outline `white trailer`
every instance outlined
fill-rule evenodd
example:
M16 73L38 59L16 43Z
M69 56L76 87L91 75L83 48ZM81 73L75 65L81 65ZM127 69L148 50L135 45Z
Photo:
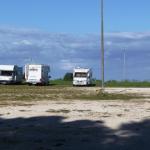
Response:
M73 85L76 86L87 86L92 84L92 70L89 68L75 68L73 71Z
M35 84L43 85L47 85L49 82L49 77L50 67L48 65L36 64L27 64L29 65L25 65L25 77L26 83L31 84L37 85Z
M21 83L23 78L23 71L22 67L18 67L17 65L0 65L0 83L3 84L10 84Z

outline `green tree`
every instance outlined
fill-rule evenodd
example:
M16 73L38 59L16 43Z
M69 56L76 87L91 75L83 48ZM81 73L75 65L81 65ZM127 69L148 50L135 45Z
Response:
M63 80L68 81L72 81L73 79L73 73L66 73L64 76Z

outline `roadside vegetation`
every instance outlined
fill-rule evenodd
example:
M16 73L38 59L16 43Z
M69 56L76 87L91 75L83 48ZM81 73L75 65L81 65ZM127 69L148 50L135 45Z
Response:
M143 98L142 96L133 94L110 93L106 93L100 92L100 88L98 88L101 84L101 80L93 80L93 85L90 87L73 87L72 85L72 81L73 77L71 73L66 73L63 79L59 79L51 80L48 86L29 86L24 84L22 85L0 85L0 105L23 105L31 103L36 101L47 100L127 100L134 99ZM108 87L150 87L150 82L146 81L141 82L137 81L127 81L129 80L123 81L119 81L111 80L113 81L109 81L105 82L105 86Z
M126 88L133 87L150 87L150 81L145 81L129 80L124 80L120 81L114 80L108 80L110 81L105 81L105 87L128 87ZM50 82L51 85L58 86L72 86L73 76L73 74L69 72L67 72L64 76L63 78L52 80ZM92 84L93 82L92 86L96 86L97 87L101 86L101 80L93 79Z
M132 81L128 80L122 81L110 80L112 81L108 81L105 83L106 87L150 87L150 81L138 81L134 80Z
M55 79L57 80L52 80L50 81L50 85L55 86L72 86L72 81L68 80L60 79Z
M64 76L62 80L61 78L59 79L51 80L50 83L50 85L57 86L72 86L73 76L73 74L69 72L67 72Z
M142 88L146 87L150 87L150 81L138 81L132 80L134 81L127 80L123 81L109 80L111 81L106 81L105 84L106 87L144 87ZM51 85L60 86L72 86L72 80L57 79L55 80L51 80L50 83ZM95 86L97 87L101 85L101 81L99 80L93 80L93 85L91 86Z
M45 86L37 86L19 85L0 85L0 106L7 105L29 105L35 102L35 101L50 100L96 100L127 100L141 98L141 96L136 96L138 95L133 94L109 93L103 93L99 91L99 88L91 87L71 87L71 85L67 86L62 86L56 85L58 86L53 85Z

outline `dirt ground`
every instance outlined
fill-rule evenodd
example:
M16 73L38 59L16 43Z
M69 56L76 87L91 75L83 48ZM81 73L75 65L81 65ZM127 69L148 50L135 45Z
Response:
M31 150L85 150L93 150L108 149L112 150L114 149L125 150L130 149L141 150L145 150L149 149L150 145L150 88L107 88L105 92L116 93L131 93L145 96L143 99L124 100L104 100L98 101L94 100L90 101L82 100L65 100L61 99L56 101L55 100L47 101L36 101L33 106L33 102L25 105L15 106L4 106L0 108L0 149L3 150ZM89 91L96 90L99 88L88 88Z

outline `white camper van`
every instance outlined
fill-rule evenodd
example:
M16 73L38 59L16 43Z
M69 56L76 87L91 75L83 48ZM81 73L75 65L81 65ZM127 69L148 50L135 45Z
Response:
M21 83L23 78L23 72L22 67L18 67L17 65L0 65L0 83L3 84L12 84L10 83L14 84L17 83Z
M73 72L73 85L76 86L80 86L84 85L85 86L93 84L92 83L92 70L88 68L75 68Z
M46 65L38 64L27 64L29 65L25 65L25 77L26 83L31 84L35 84L35 85L37 84L44 85L48 84L49 80L49 77L50 67Z

